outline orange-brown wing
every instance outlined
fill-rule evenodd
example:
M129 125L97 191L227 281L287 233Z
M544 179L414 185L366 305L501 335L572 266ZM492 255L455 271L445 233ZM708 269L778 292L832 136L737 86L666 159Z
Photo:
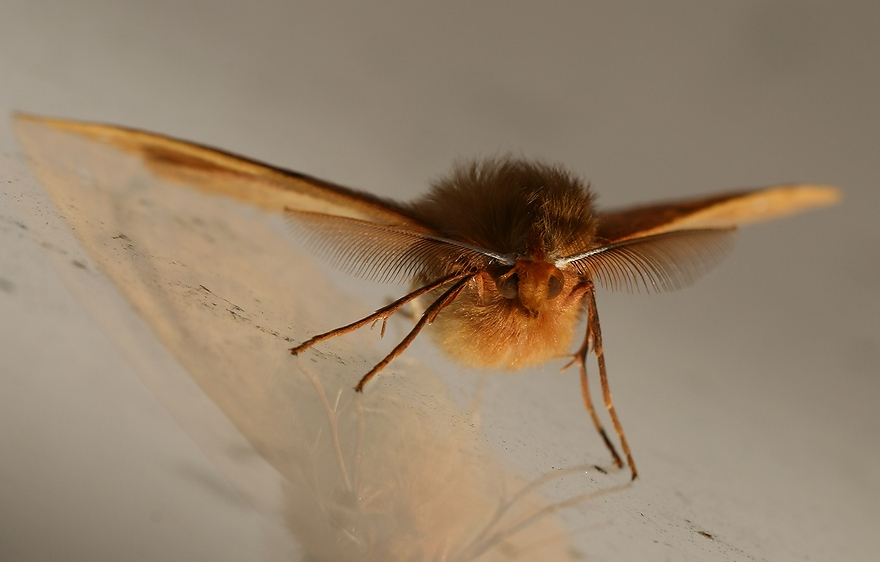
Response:
M733 247L737 226L783 216L832 204L839 200L841 194L834 186L793 184L695 199L651 205L600 214L597 236L600 245L559 261L571 265L581 274L608 289L633 291L642 289L652 292L674 290L692 283L720 263Z
M394 202L295 172L282 169L219 150L153 133L110 125L56 119L18 113L14 117L16 130L23 145L38 138L41 128L73 134L98 142L111 145L140 157L153 172L162 178L191 186L210 193L230 197L266 210L280 213L288 209L353 218L380 224L394 225L421 232L432 231L408 215Z
M14 122L20 142L28 154L50 153L55 142L60 142L58 150L65 150L60 136L71 135L92 142L105 144L134 155L160 178L190 186L211 194L229 197L271 212L284 213L291 225L317 253L353 274L379 280L400 281L419 276L433 278L455 272L484 267L495 256L489 252L437 236L432 229L409 215L397 203L294 172L278 168L219 150L157 134L121 127L17 114Z
M833 186L806 184L787 184L755 190L735 192L701 198L667 202L600 213L597 238L610 243L680 230L724 229L780 217L837 203L841 196L839 190Z

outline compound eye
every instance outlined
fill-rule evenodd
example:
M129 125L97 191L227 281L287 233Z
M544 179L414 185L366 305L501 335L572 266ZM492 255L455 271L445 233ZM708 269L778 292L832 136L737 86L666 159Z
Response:
M510 274L499 278L496 283L499 292L503 298L509 299L513 299L517 298L519 291L519 279L517 273L512 273Z
M559 296L562 291L564 284L564 280L561 275L557 274L552 274L549 278L548 282L548 286L547 299L551 300Z

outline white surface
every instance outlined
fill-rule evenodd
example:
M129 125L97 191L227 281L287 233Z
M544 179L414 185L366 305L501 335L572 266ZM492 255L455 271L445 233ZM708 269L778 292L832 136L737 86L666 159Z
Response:
M755 2L726 5L542 3L524 7L502 2L418 7L409 3L337 3L302 9L287 3L58 2L54 4L8 1L0 8L0 113L14 109L135 126L196 140L384 195L411 198L454 159L511 150L564 163L591 180L605 206L787 181L828 182L845 188L842 207L744 231L736 253L720 270L690 290L662 297L599 295L613 394L643 476L631 490L576 509L566 517L578 547L588 559L871 560L880 547L875 530L880 522L880 413L880 228L876 219L880 137L880 80L876 72L880 9L870 3ZM0 198L0 444L0 560L257 559L266 551L262 517L245 503L158 402L58 278L39 246L52 243L21 227L24 193L15 168L2 170L4 197ZM579 404L575 376L547 368L489 380L488 398L499 413L484 425L502 454L533 477L549 467L607 460ZM2 149L9 156L17 152L8 127L2 127ZM363 298L371 307L396 290L390 286Z

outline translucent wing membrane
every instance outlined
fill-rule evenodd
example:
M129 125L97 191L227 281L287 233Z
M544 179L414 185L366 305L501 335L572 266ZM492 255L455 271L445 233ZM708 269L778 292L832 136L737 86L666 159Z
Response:
M24 114L16 114L16 127L20 132L46 127L115 147L139 157L150 170L162 178L187 185L211 194L228 197L270 212L280 212L290 209L339 215L385 224L404 225L413 230L431 232L426 227L405 213L395 202L295 172L273 166L213 148L153 133L110 125L54 119ZM57 138L47 140L57 142Z
M469 246L406 228L379 224L351 218L316 213L288 210L285 215L292 229L315 253L343 271L367 279L385 282L407 281L420 276L431 279L454 273L485 268L495 255Z
M592 279L600 286L612 290L660 292L678 289L692 283L721 262L731 250L736 237L736 229L681 230L609 244L563 260L572 265L582 274Z

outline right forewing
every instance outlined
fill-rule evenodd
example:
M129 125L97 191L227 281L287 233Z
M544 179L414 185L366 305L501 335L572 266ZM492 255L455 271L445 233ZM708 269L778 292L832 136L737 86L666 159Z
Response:
M736 192L712 196L639 206L630 208L603 212L599 218L599 227L596 235L603 243L610 243L674 231L708 229L727 229L755 222L768 220L836 203L840 198L840 191L833 186L806 184L786 184L755 190Z

